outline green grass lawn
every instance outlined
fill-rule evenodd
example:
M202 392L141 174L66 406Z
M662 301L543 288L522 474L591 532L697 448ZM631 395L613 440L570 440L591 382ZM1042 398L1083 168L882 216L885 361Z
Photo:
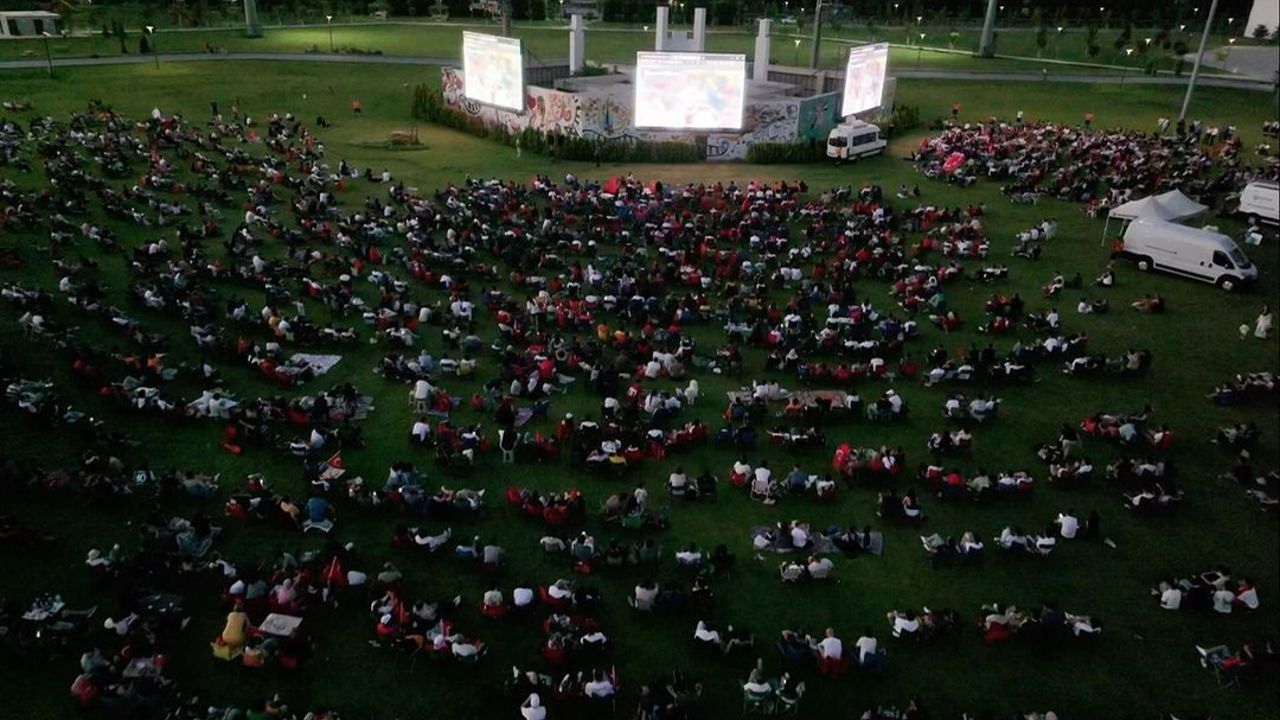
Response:
M896 47L891 52L891 69L1035 72L1047 66L1051 72L1069 72L1071 68L1038 61L1033 32L1009 31L1000 35L998 52L1027 59L999 58L987 61L973 57L978 41L975 32L963 32L952 47L944 29L926 27L925 50ZM435 25L335 25L332 30L333 46L396 55L452 58L459 55L461 28L496 32L496 24L474 21ZM202 53L210 47L231 52L268 52L301 53L310 50L329 51L330 31L321 23L312 27L267 29L263 38L245 38L242 29L204 29L156 32L155 45L161 53ZM633 63L635 51L653 48L653 33L640 27L624 27L600 24L598 32L588 32L588 59L598 63ZM1084 51L1084 34L1068 31L1042 54L1045 59L1130 67L1136 73L1144 64L1139 56L1128 58L1111 47L1116 32L1098 34L1104 51L1090 59ZM879 29L873 35L864 28L831 29L822 47L820 67L841 68L851 42L874 40L905 44L920 44L916 28ZM564 28L544 25L519 25L515 30L532 57L543 60L562 60L568 57L568 36ZM53 39L49 48L54 58L121 55L120 40L95 35ZM776 27L771 46L774 64L807 64L812 41L807 30L795 31ZM750 28L713 28L706 39L708 51L754 53L754 30ZM0 59L44 56L42 40L14 40L0 43ZM1170 53L1157 50L1160 69L1172 70L1176 63ZM133 31L124 43L129 53L138 54L141 34ZM1090 72L1119 72L1094 67Z
M1097 510L1117 549L1070 543L1046 563L992 554L981 567L931 570L924 564L915 528L885 526L887 552L882 558L837 559L836 584L780 588L773 556L755 563L747 547L748 526L799 517L815 524L873 523L874 488L843 490L833 505L792 498L767 508L726 487L714 505L676 505L662 545L727 543L740 557L732 578L718 583L718 620L753 628L769 668L778 667L771 641L782 628L835 626L849 642L870 625L890 650L886 677L810 678L804 717L846 717L865 706L919 697L937 718L990 709L1000 715L1054 708L1062 718L1153 717L1157 711L1261 719L1280 714L1280 699L1261 684L1223 691L1197 662L1193 644L1239 643L1276 628L1280 573L1276 518L1259 512L1236 487L1216 480L1230 458L1207 442L1217 426L1251 419L1264 429L1254 463L1267 470L1280 460L1275 408L1216 408L1201 396L1233 372L1277 369L1278 340L1240 342L1235 328L1277 297L1277 243L1248 249L1261 271L1261 285L1249 295L1225 295L1207 285L1119 268L1119 286L1105 293L1115 307L1110 315L1082 317L1070 312L1080 293L1068 292L1059 302L1067 329L1088 331L1092 351L1114 355L1132 346L1152 349L1154 371L1131 381L1066 379L1052 363L1038 366L1038 385L1003 388L1001 417L976 429L973 456L957 463L964 468L1029 468L1042 482L1028 502L948 505L926 499L926 532L995 534L1008 523L1037 529L1062 509ZM411 86L439 81L434 68L224 63L61 70L53 82L37 71L5 72L4 96L30 97L38 113L61 118L97 97L136 117L154 107L202 118L211 99L263 118L275 111L328 116L336 125L320 132L330 159L383 169L425 190L468 175L526 179L539 172L599 177L630 173L667 182L803 178L815 189L874 181L891 190L919 181L926 202L944 206L988 202L993 261L1009 262L1012 277L1001 286L951 284L946 295L967 323L950 337L926 326L911 350L988 341L976 332L983 301L992 291L1021 292L1031 311L1046 307L1038 288L1057 271L1092 278L1106 263L1101 223L1060 202L1011 207L989 183L964 190L926 181L900 159L925 133L897 137L886 155L851 166L558 165L437 127L418 127L425 147L407 152L377 149L390 131L407 128ZM334 706L362 717L512 718L515 706L496 696L512 665L535 665L539 636L533 628L487 624L471 609L462 620L492 644L493 652L476 671L405 660L367 646L373 632L359 595L314 622L319 657L297 674L234 669L210 658L206 644L223 623L211 584L171 664L173 675L207 702L249 702L278 691L297 706ZM573 472L564 463L513 470L486 456L468 480L444 478L425 452L409 447L406 389L369 372L385 348L364 343L349 350L334 372L297 393L348 380L376 398L378 408L366 426L369 448L344 453L350 471L380 483L390 462L405 458L428 470L430 482L488 488L496 497L478 523L455 522L456 533L495 536L511 554L504 585L525 577L542 584L570 574L562 562L536 551L540 531L499 501L507 483L584 488L590 505L626 485ZM1177 517L1130 519L1105 481L1072 492L1048 487L1032 445L1055 437L1058 426L1100 410L1134 410L1149 402L1180 437L1171 454L1188 497ZM0 489L4 512L67 535L65 543L34 556L0 548L0 595L24 601L36 593L61 591L74 605L114 602L89 580L81 561L89 547L138 544L132 526L145 509L127 501L88 506L80 497L42 497ZM1026 111L1027 117L1075 122L1092 109L1096 125L1149 128L1181 102L1179 88L902 81L897 102L918 105L925 119L943 115L959 99L966 119ZM712 717L735 717L749 660L722 662L690 657L694 617L636 618L623 602L638 577L632 570L591 576L605 594L604 625L624 680L627 712L640 683L676 664L707 682ZM1107 627L1097 647L1043 654L1019 642L987 648L967 629L953 645L901 645L889 641L883 614L889 609L950 606L967 619L992 600L1028 607L1053 599L1070 611L1098 613ZM142 443L128 460L218 472L229 489L250 472L263 472L276 488L301 492L296 460L259 450L237 458L217 449L220 427L204 421L163 424L119 413L87 395L75 401ZM393 519L339 504L338 539L355 541L369 567L394 558L419 596L463 592L476 603L485 583L477 570L453 559L397 556L386 546ZM1264 607L1256 613L1214 619L1161 612L1146 589L1162 576L1190 574L1221 562L1257 579ZM0 672L23 681L0 684L0 704L12 718L75 718L66 690L76 672L71 656L34 664L0 651ZM925 459L924 438L944 425L938 414L948 389L898 384L914 413L905 424L875 427L861 420L827 429L832 444L905 446L910 467ZM65 432L34 426L6 405L0 411L3 453L56 465L74 460L77 442ZM1198 91L1191 115L1210 123L1233 122L1252 145L1270 111L1262 95L1206 88ZM6 356L33 377L52 377L72 393L68 358L19 336L11 306L0 306L0 340ZM257 526L230 526L219 546L224 554L246 562L320 546L320 539ZM0 280L57 286L38 235L0 235L26 262L20 270L0 270ZM726 475L734 454L708 448L647 465L633 476L657 490L674 465ZM1057 217L1061 230L1038 264L1006 258L1013 234L1046 217ZM177 359L197 358L184 323L172 315L129 308L149 332L169 333ZM695 415L716 426L729 380L708 375ZM81 326L80 337L107 346L121 341L59 300L55 320ZM106 256L101 268L112 302L124 306L129 281L122 256ZM222 367L229 387L249 397L280 392L245 368ZM829 463L829 451L798 456L768 448L752 455L820 471ZM556 400L552 414L593 412L598 401L579 388ZM1133 315L1126 303L1152 290L1169 298L1164 316ZM859 289L880 308L893 308L885 283L867 281ZM348 209L383 189L355 181L343 199ZM113 222L128 247L155 234ZM1087 451L1100 467L1115 455L1113 448L1089 441ZM718 328L694 331L705 350L721 341ZM219 289L261 304L261 292L221 284ZM452 394L468 396L477 383L445 381ZM751 353L744 378L759 374L763 356ZM345 109L358 95L366 116L352 119ZM592 519L588 526L600 538L621 537ZM416 286L416 297L434 302L440 293ZM3 172L28 188L42 179ZM327 321L326 309L311 304L307 314ZM658 579L677 577L668 558ZM481 333L491 337L491 318L481 316Z

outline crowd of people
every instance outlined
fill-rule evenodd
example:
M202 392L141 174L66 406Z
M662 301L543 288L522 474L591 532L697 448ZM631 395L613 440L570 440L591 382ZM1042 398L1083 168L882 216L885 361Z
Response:
M322 141L295 115L273 115L261 121L235 111L200 123L157 109L141 121L96 102L64 121L1 122L5 167L41 163L49 182L42 191L0 185L0 231L45 232L57 291L12 281L0 290L32 344L69 366L83 390L125 414L210 427L211 443L232 456L286 458L300 468L301 493L281 490L261 473L235 480L196 470L152 471L125 435L73 404L56 382L32 379L0 363L6 400L22 414L79 431L87 449L78 460L52 470L5 464L4 480L40 491L155 497L158 507L138 525L142 548L92 549L85 569L130 592L128 602L96 633L96 609L71 610L57 597L38 597L15 624L30 643L112 641L85 651L71 692L84 709L179 718L232 717L231 708L201 707L170 675L170 650L189 622L181 592L131 591L158 584L189 589L198 579L217 586L222 629L209 642L211 655L249 667L295 670L316 660L316 613L367 600L366 626L371 644L389 652L465 665L485 663L494 637L485 623L522 623L538 650L510 673L503 701L527 720L613 707L623 688L608 601L591 576L641 573L626 601L640 615L696 617L689 648L716 664L769 653L717 593L738 564L728 542L662 544L672 523L671 502L714 513L719 493L740 490L762 505L835 502L838 493L873 490L876 525L928 528L925 502L1029 497L1038 474L1015 466L993 472L962 469L1002 429L1005 403L995 387L1031 385L1041 365L1073 375L1133 378L1152 366L1149 350L1090 354L1085 331L1068 331L1054 303L1084 280L1055 272L1034 312L1020 295L996 292L983 305L991 343L921 348L922 321L944 338L965 323L947 291L965 282L998 283L1010 274L1004 265L988 265L987 207L895 209L877 185L810 195L804 181L664 185L627 177L591 182L538 176L528 184L475 178L424 195L389 173L332 161ZM991 122L950 128L912 154L925 172L965 183L980 174L1005 182L1008 193L1109 206L1132 194L1179 188L1216 193L1223 180L1196 124L1161 137L1048 124ZM1175 432L1148 408L1136 413L1096 412L1036 449L1047 468L1043 478L1060 490L1092 481L1085 444L1109 443L1123 455L1105 468L1131 513L1168 510L1183 498L1169 455ZM888 671L888 650L869 626L847 648L836 625L819 633L783 629L774 656L758 662L741 685L749 712L796 714L815 683ZM1054 601L1029 610L995 604L969 624L948 608L888 612L888 636L924 640L968 629L987 645L1027 637L1045 646L1101 641L1103 622L1094 613L1061 611ZM776 566L785 594L811 583L838 583L844 560L884 552L884 532L852 521L826 528L796 518L749 530L752 560L784 554ZM363 448L374 395L347 381L313 389L345 354L368 341L381 355L370 381L391 384L407 409L406 452L428 452L432 467L397 459L386 482L348 476L342 453ZM1102 533L1100 513L1066 510L1029 532L1009 523L996 535L941 530L919 536L931 568L978 562L992 549L1047 559L1078 538L1114 544ZM454 563L440 572L482 576L478 596L437 597L392 562L372 567L343 535L348 515L391 517L390 545L401 563ZM927 454L913 485L903 446L845 443L826 448L841 426L906 425L920 409L907 403L908 386L942 387L944 423L913 451ZM1152 590L1164 609L1211 609L1221 614L1259 607L1256 582L1221 569L1187 579L1167 578ZM555 579L506 578L509 551L485 527L501 513L514 513L543 528L537 549L554 568ZM506 507L495 507L475 468L565 462L583 483L614 483L595 512L582 487L547 489L535 477L506 477ZM694 717L706 683L676 670L636 687L639 718ZM323 550L284 552L258 566L219 552L224 533L253 533L259 527L323 541ZM1265 505L1275 505L1276 473L1260 476L1249 462L1258 427L1232 426L1215 441L1238 455L1229 476ZM1236 376L1208 396L1222 406L1256 398L1275 404L1269 371ZM698 379L734 378L720 427L707 427L695 409L710 404ZM1016 237L1015 258L1038 259L1059 225L1049 217ZM128 269L128 287L109 289L85 249L120 254ZM233 391L224 375L245 368L281 391L257 398ZM221 519L158 509L183 501L224 500ZM692 461L704 447L739 457L723 475ZM863 717L924 717L919 701L867 710ZM550 413L579 390L599 400L588 413ZM185 327L197 353L174 352L175 339L147 327ZM276 696L250 712L278 718L299 715ZM150 238L133 247L89 210ZM887 284L892 302L870 301L861 280ZM1080 298L1077 315L1104 315L1106 298ZM1131 306L1147 314L1165 311L1165 298L1150 294ZM5 522L5 537L44 542L18 521ZM659 462L665 481L651 492L638 473ZM114 346L87 340L78 325L92 321ZM1229 160L1240 149L1229 128L1217 154ZM1219 668L1241 653L1203 651ZM361 204L338 199L357 188L371 192ZM797 454L790 468L776 464L777 449ZM1017 334L1008 350L996 350L995 338ZM1115 284L1108 265L1096 286Z

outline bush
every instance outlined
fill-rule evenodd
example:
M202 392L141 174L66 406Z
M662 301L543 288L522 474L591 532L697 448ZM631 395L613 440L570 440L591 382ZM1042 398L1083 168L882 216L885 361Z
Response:
M889 119L889 127L887 128L890 133L900 133L914 129L921 124L919 106L909 105L895 105Z
M572 136L554 135L532 129L526 129L517 134L512 134L503 127L490 127L479 119L446 106L437 89L419 83L414 90L410 115L415 119L428 122L513 147L519 142L522 151L554 156L565 160L628 163L680 163L699 162L704 159L700 147L689 143L596 139Z

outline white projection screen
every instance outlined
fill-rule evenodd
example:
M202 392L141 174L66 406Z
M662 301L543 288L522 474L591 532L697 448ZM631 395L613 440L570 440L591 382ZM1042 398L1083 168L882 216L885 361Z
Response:
M682 130L738 130L742 128L746 91L746 56L742 54L718 54L675 52L638 52L636 62L634 123L636 128Z
M464 96L469 100L516 112L524 110L524 72L521 40L517 39L463 31L463 56Z
M888 59L888 43L882 43L851 48L847 61L843 93L841 114L846 117L881 106Z

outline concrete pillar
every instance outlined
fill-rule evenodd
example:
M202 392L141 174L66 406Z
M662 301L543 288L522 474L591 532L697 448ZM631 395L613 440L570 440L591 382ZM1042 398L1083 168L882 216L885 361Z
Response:
M772 20L765 18L758 20L758 33L755 39L755 49L753 57L752 82L756 84L767 83L771 49L771 30Z
M256 5L256 0L244 0L244 9L246 32L247 37L255 38L262 37L262 28L258 16Z
M697 52L702 52L705 50L706 18L707 8L699 7L694 9L693 26L693 50Z
M570 20L570 43L569 56L570 72L574 74L578 73L585 67L585 25L582 14L573 14Z
M669 7L665 6L657 6L656 11L655 38L655 51L661 52L667 50L667 39L669 20Z
M981 37L979 53L981 57L989 58L994 57L995 52L994 45L994 30L998 7L998 0L988 0L988 5Z

